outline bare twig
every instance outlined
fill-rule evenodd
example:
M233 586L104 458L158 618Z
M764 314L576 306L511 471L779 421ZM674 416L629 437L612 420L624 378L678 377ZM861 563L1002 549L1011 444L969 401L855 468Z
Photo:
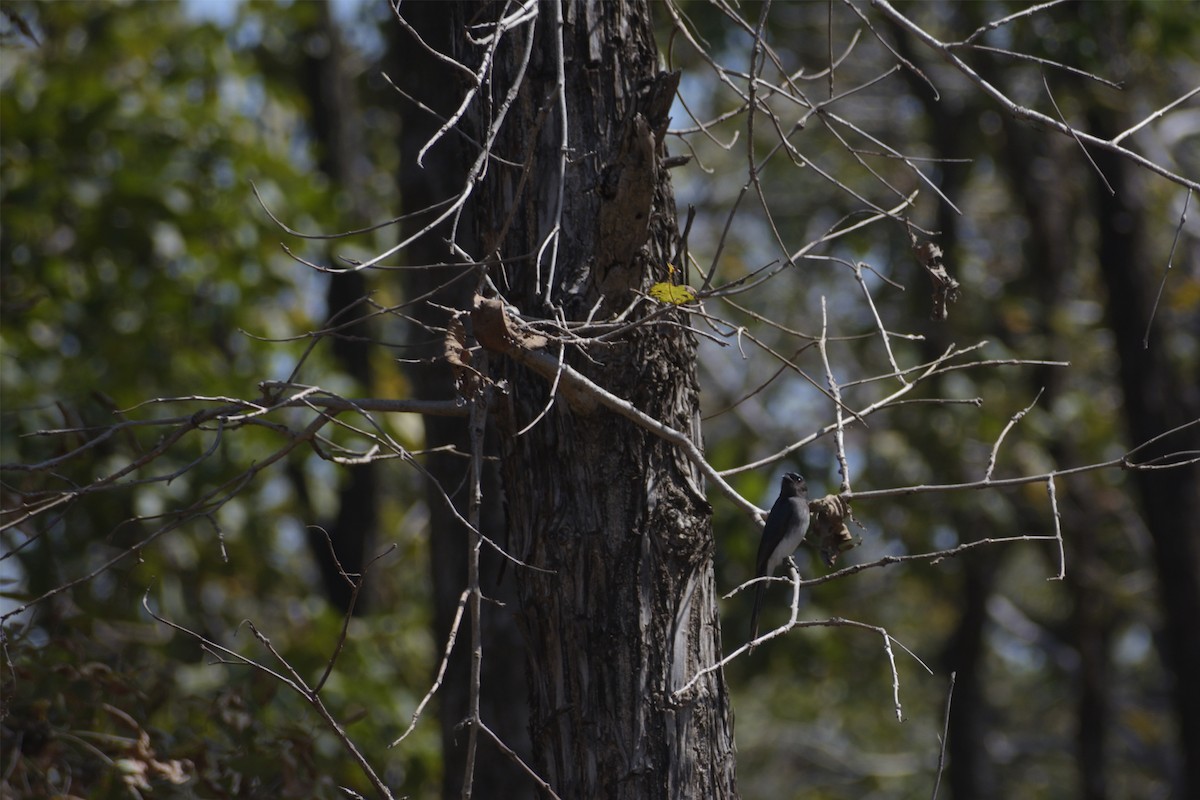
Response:
M936 780L932 791L931 800L937 800L942 777L944 770L952 699L956 677L956 672L951 672L947 692L942 732L939 738L939 754L936 772Z
M998 436L994 444L985 473L984 480L990 482L996 463L999 449L1004 439L1008 433L1034 406L1044 391L1044 386L1038 392L1034 399L1027 407L1013 415L1005 427Z
M930 89L935 100L940 100L940 94L935 84L914 64L900 55L892 44L886 40L874 27L869 19L858 6L849 0L843 0L843 3L855 13L875 36L878 41L902 64L913 74L921 79Z
M870 404L854 413L854 417L865 418L894 402L909 392L924 379L937 372L939 366L949 359L965 352L957 350L952 345L943 355L930 364L919 368L925 371L914 380L885 397ZM736 474L766 466L786 457L797 450L835 430L837 426L836 422L828 424L769 456L732 468L721 471L722 476ZM851 383L842 383L842 389L846 388ZM846 497L857 496L853 494Z
M356 763L378 793L387 800L393 800L394 795L341 725L327 708L317 693L306 685L294 668L276 651L267 638L248 622L257 639L267 647L281 664L288 674L274 670L261 663L223 646L199 633L159 615L150 608L148 589L143 598L142 604L147 613L158 622L196 640L207 650L222 657L223 662L248 666L265 673L297 693L313 708Z
M1042 81L1054 110L1063 124L1079 146L1084 155L1108 190L1110 195L1115 196L1116 191L1101 170L1083 144L1078 133L1074 127L1070 126L1058 105L1049 86L1046 76L1042 74Z
M1032 15L1067 1L1068 0L1051 0L1032 6L981 26L966 39L954 45L966 45L971 43L979 37L1012 21Z
M322 675L314 685L312 691L315 694L319 693L331 674L347 638L350 624L358 598L368 570L378 561L396 549L397 545L393 544L375 556L363 566L363 572L352 576L345 571L338 557L332 541L327 531L322 529L330 555L333 560L339 574L351 587L351 594L347 603L337 641Z
M431 686L417 706L412 715L409 727L395 740L390 744L389 748L396 747L413 732L424 710L443 683L448 667L448 663L457 639L470 589L464 589L457 602L455 615L450 627L447 637L442 658L439 665L438 671Z
M481 731L486 734L501 751L506 756L515 763L533 780L538 784L539 788L553 800L561 800L560 796L554 791L550 784L535 771L493 731L485 723L479 722L478 725Z
M1177 99L1153 112L1136 124L1115 137L1110 141L1114 144L1117 144L1124 139L1139 130L1146 125L1160 118L1173 108L1200 93L1200 87L1196 87Z
M1151 329L1158 310L1165 284L1173 267L1173 260L1180 237L1184 227L1188 208L1193 191L1189 189L1185 198L1181 212L1179 223L1176 229L1168 257L1167 262L1147 323L1142 342L1143 349L1148 349Z
M1132 459L1134 453L1154 442L1192 426L1200 424L1200 420L1193 420L1156 436L1132 449L1120 457L1108 460L1075 467L1003 479L982 479L977 481L952 484L927 484L876 490L854 492L842 495L847 500L875 499L886 497L936 492L950 492L972 489L976 490L1001 487L1010 487L1051 481L1055 478L1106 469L1119 468L1129 470L1147 469L1151 465L1135 463ZM1159 456L1157 460L1176 468L1194 462L1197 458L1187 450L1178 453Z
M92 580L147 546L165 534L193 520L212 513L232 500L260 472L284 457L300 444L311 441L331 417L323 413L302 431L293 435L285 445L262 461L256 463L232 479L211 490L187 508L172 515L175 519L164 524L132 546L102 563L83 575L64 582L44 592L40 595L0 615L0 623L15 616L44 601ZM82 489L63 491L54 504L68 501L91 491L96 483ZM158 515L133 518L137 520L157 519ZM129 468L122 468L117 474L125 474ZM18 520L8 523L4 527L17 524ZM112 484L112 479L105 479L103 483ZM26 519L33 514L26 514L20 519Z
M819 347L826 374L826 379L836 401L835 410L835 440L836 454L842 479L841 484L841 492L851 492L850 479L850 472L845 450L844 421L842 410L840 389L833 373L832 366L829 359L826 339L827 329L827 318L826 299L823 295L821 299L822 317L822 335L819 341Z
M547 242L553 239L553 248L551 252L544 298L547 304L551 303L551 293L555 283L555 277L562 235L562 218L567 179L566 174L570 144L569 139L567 101L567 84L565 76L565 60L563 44L563 35L564 23L561 3L552 3L554 31L553 36L556 78L555 85L560 132L558 182L553 224L546 238ZM535 262L540 287L541 249Z
M1052 541L1055 537L1048 535L1021 535L1015 536L978 539L963 543L954 547L935 551L905 555L891 555L882 557L873 561L850 565L833 572L807 579L801 580L801 588L809 588L825 583L836 581L851 575L868 570L881 568L894 564L913 562L928 562L935 565L948 558L954 558L976 548L991 545L1006 545L1020 542L1043 541ZM744 587L738 587L732 594Z
M908 648L889 634L886 628L844 618L834 617L820 620L793 620L780 628L764 634L751 642L744 643L719 661L700 670L685 683L672 693L675 698L680 698L699 681L709 674L721 669L738 657L767 640L776 637L794 629L820 627L845 627L862 629L878 634L886 640L885 652L888 656L892 677L893 693L898 719L903 720L903 716L899 701L899 676L890 645L893 641L917 661L924 669L932 674L932 670Z
M1148 158L1121 146L1113 141L1102 139L1075 129L1065 123L1016 103L1001 91L983 78L953 52L953 45L942 42L898 11L886 0L871 0L872 4L881 10L884 14L936 52L1013 115L1042 125L1074 138L1085 144L1114 153L1177 184L1193 189L1200 189L1200 181L1186 178Z
M855 277L858 282L876 323L889 363L892 367L895 376L900 382L902 386L906 386L907 382L902 371L899 366L892 350L888 332L883 323L862 273L863 263L853 264Z
M483 656L481 599L482 595L479 572L479 559L481 543L480 518L483 453L489 389L487 382L482 382L476 394L471 400L469 431L471 451L468 503L468 522L472 532L467 550L467 565L468 573L467 600L471 624L470 675L468 689L468 740L464 759L463 800L469 800L472 792L479 728L481 722L480 705L481 677Z
M1116 89L1122 89L1122 83L1108 80L1090 72L1048 59L1027 54L1016 52L1002 48L979 45L971 45L972 49L980 51L1000 54L1017 60L1026 61L1068 72L1097 82Z
M1047 580L1065 580L1065 556L1061 525L1061 519L1057 501L1056 488L1054 475L1050 475L1046 481L1054 522L1054 537L1057 543L1059 568L1057 574Z

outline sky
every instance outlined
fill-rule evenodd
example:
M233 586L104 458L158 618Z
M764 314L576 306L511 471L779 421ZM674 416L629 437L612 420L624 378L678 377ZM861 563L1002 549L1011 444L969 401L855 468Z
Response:
M224 25L229 24L235 17L238 8L246 0L183 0L183 4L189 16L199 19L208 20ZM367 0L330 0L336 17L342 22L352 18L359 8L366 4ZM291 0L280 0L280 4L288 4Z

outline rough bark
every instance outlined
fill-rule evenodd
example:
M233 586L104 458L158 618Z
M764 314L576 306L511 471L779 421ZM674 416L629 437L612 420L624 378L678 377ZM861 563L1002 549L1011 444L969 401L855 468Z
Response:
M526 641L535 766L561 797L735 797L732 722L722 673L713 672L677 699L674 695L697 671L719 659L719 626L712 563L713 537L701 476L679 451L623 418L560 394L533 428L518 436L551 402L549 382L504 356L492 355L490 373L508 388L499 419L510 548L516 556L544 571L514 568ZM552 3L539 4L530 58L519 93L493 149L496 155L470 206L488 257L503 259L489 270L495 285L527 318L603 321L633 305L630 322L656 309L636 292L665 277L677 237L673 194L662 160L662 135L676 77L660 74L645 2L564 3L561 29ZM592 380L666 424L700 439L694 341L682 313L670 313L656 325L632 326L602 344L547 346ZM529 29L512 30L497 51L489 102L474 105L472 135L481 142L497 106L520 75ZM495 19L499 5L458 3L459 25ZM543 247L555 223L560 181L566 182L556 265ZM566 131L559 114L556 76L560 45L565 76ZM473 67L486 50L458 39L455 57ZM564 132L569 145L565 174L559 172Z

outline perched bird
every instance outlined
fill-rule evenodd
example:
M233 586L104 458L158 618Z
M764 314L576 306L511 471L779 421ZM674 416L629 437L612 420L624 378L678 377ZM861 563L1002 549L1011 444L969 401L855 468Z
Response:
M805 480L798 473L786 473L782 479L780 493L771 510L766 521L757 555L756 574L759 578L772 575L777 567L799 547L806 534L809 522L808 492ZM752 630L752 640L758 637L758 618L767 582L762 580L756 586L751 622Z

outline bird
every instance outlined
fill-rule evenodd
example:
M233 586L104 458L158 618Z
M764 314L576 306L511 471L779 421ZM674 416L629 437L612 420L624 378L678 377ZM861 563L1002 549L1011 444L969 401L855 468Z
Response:
M777 567L797 549L805 537L809 523L808 490L804 478L797 473L789 472L782 477L780 493L771 509L763 530L756 562L756 578L771 577ZM759 581L756 586L751 622L752 632L752 641L758 637L758 619L767 581Z

